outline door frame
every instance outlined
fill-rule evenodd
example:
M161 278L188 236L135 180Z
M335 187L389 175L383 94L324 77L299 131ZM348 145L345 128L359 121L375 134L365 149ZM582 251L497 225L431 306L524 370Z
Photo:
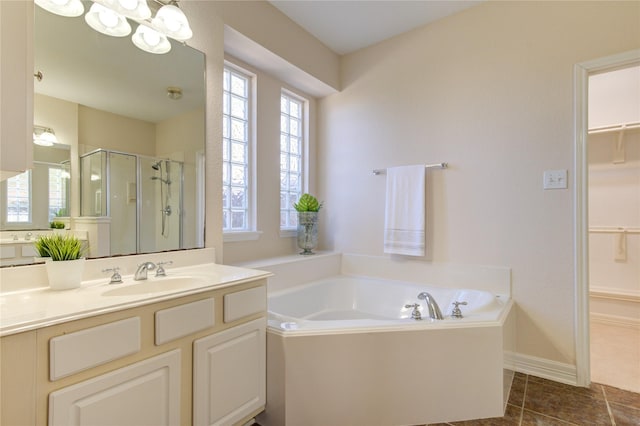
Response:
M575 141L574 145L575 155L575 195L574 199L575 223L575 260L574 264L575 288L575 335L576 357L576 381L578 386L588 386L590 382L589 281L588 222L588 148L587 144L588 120L588 79L590 74L616 70L640 63L640 49L629 51L593 60L579 63L574 66L574 112L575 116L574 125Z

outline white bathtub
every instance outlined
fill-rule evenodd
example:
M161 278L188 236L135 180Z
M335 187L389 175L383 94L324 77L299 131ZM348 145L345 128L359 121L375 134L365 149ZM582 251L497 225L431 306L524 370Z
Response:
M273 329L301 333L312 332L360 332L364 329L407 329L407 327L468 327L475 323L499 320L508 301L508 295L495 295L486 291L467 289L452 289L421 285L414 283L361 277L335 276L269 294L269 326ZM418 300L418 293L427 291L437 302L444 317L443 321L429 319L427 307L423 300ZM468 303L459 306L464 318L451 318L451 312L456 301ZM422 320L416 320L411 317L412 309L404 306L419 303Z
M464 274L455 274L456 268L437 269L430 265L424 272L442 276L449 287L428 286L409 281L375 278L360 278L347 275L325 276L313 282L299 284L287 283L283 277L296 277L304 264L304 275L314 274L313 262L306 260L302 264L261 266L277 273L268 293L269 326L267 330L267 408L257 419L264 426L371 426L415 425L503 416L514 372L505 365L505 352L512 350L515 339L515 313L508 293L498 294L480 289L484 284L467 280L475 289L449 286L458 276L487 277L486 269L463 268ZM445 318L441 320L430 320L424 300L418 300L417 294L428 291L437 302ZM420 303L423 320L413 320L406 304ZM468 302L460 307L464 318L458 319L450 317L453 301ZM493 288L508 289L509 283L505 282Z

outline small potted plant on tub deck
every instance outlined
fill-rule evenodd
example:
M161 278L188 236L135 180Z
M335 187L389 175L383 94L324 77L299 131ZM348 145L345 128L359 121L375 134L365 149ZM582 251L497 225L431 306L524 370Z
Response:
M75 235L53 234L38 236L34 244L36 250L45 260L50 288L54 290L61 290L74 288L78 288L82 281L85 260L83 256L84 252L83 243Z
M317 198L305 192L300 198L297 203L292 204L298 213L297 241L298 247L302 249L301 255L310 255L314 254L312 250L317 246L318 238L318 231L317 227L318 219L318 213L323 203L318 202Z

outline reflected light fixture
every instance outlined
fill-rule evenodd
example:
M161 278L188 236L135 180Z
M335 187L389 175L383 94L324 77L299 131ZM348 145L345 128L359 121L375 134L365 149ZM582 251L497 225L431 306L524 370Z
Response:
M177 87L169 86L171 87L167 87L167 97L168 97L173 100L177 100L181 99L183 95L182 90L181 88Z
M39 126L34 126L33 135L33 143L42 146L52 146L58 142L57 138L53 129L47 127Z
M81 16L84 12L84 7L81 0L34 0L37 5L50 12L61 16L70 17L74 17Z
M116 37L123 37L131 34L131 27L127 18L139 24L137 29L132 37L132 42L140 49L150 53L161 54L169 52L172 46L167 37L183 42L190 39L193 35L187 17L177 5L179 0L150 0L149 4L147 0L92 0L93 4L85 15L85 20L90 27L103 34ZM84 11L81 0L35 0L36 4L49 12L64 16L80 16ZM60 5L75 4L73 15ZM78 12L77 5L81 6ZM155 17L151 17L155 11Z

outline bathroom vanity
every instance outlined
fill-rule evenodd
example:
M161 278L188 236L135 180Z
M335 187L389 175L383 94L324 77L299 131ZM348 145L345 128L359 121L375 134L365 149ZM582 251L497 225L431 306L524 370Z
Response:
M0 294L1 312L1 424L14 425L48 424L53 425L82 424L101 425L226 425L243 424L265 408L266 279L270 274L265 272L213 264L167 270L167 277L150 277L145 283L125 276L125 283L109 285L108 278L84 283L81 289L57 292L42 288Z

